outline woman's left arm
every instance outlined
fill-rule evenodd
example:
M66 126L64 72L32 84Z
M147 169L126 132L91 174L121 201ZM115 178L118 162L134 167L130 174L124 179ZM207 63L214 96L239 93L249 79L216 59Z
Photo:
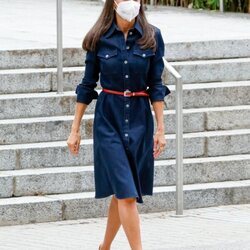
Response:
M157 128L154 135L154 158L157 158L159 155L163 150L166 144L165 133L164 117L163 113L164 107L164 101L154 101L152 104L155 115L156 122L157 124Z
M157 47L155 55L152 57L148 74L148 80L147 80L149 88L149 96L151 104L153 107L157 124L157 128L155 132L154 139L154 157L158 157L158 156L163 150L166 144L166 141L164 133L164 118L163 114L164 106L164 97L171 93L169 89L162 81L162 75L164 68L164 63L163 59L165 52L165 44L162 37L160 29L156 28L156 35Z

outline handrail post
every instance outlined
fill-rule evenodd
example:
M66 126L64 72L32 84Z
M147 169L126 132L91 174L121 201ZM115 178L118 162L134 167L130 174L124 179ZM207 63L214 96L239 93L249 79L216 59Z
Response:
M62 93L63 91L63 58L62 39L62 0L57 0L57 93Z
M176 213L175 215L171 215L169 216L178 217L183 217L187 215L183 215L183 102L182 104L183 97L182 99L183 93L183 83L181 79L181 76L167 60L163 57L164 65L167 71L172 75L173 75L176 81L175 90L175 94L176 98L175 99L176 121L176 139L175 137L176 153Z
M220 12L224 12L224 4L223 0L219 0L219 8Z
M183 213L183 111L182 107L183 105L182 100L183 100L182 96L183 90L182 82L180 78L177 78L176 83L176 135L176 166L177 164L176 171L176 197L177 201L176 206L176 214L178 215L182 215Z

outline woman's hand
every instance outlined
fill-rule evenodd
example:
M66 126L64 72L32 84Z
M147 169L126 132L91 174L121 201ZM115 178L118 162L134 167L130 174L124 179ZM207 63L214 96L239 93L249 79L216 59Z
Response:
M156 132L154 136L154 150L153 148L154 152L153 154L155 159L156 158L157 158L162 151L164 150L166 143L166 141L164 133L162 133Z
M163 113L164 109L164 101L153 101L152 103L155 115L157 126L157 128L154 135L154 144L153 151L154 158L157 158L162 151L163 151L166 144L165 134L164 117Z
M67 142L68 148L69 146L70 151L73 155L77 155L79 151L80 144L81 138L80 132L74 132L72 131L69 136Z

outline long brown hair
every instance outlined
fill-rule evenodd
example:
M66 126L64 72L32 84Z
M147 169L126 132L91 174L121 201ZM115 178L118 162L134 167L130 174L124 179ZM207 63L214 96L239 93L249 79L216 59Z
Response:
M91 50L89 51L93 51L96 49L96 45L102 35L108 30L112 23L115 16L114 10L113 7L113 0L106 0L102 11L98 19L94 25L88 32L84 38L82 44L82 48L86 51ZM143 2L144 1L140 0L141 5L140 8L139 13L137 17L138 21L141 26L143 31L143 35L137 42L140 46L142 49L151 48L155 51L156 49L155 32L154 27L150 24L148 22L146 18L144 10Z

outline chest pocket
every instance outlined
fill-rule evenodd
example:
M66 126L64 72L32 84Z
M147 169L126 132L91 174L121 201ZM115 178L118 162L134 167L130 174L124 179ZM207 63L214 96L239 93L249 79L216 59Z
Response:
M134 64L135 72L138 73L147 73L149 69L150 64L150 60L155 54L155 52L151 49L146 49L144 50L137 47L137 48L134 49L133 53L133 57L135 65Z
M102 74L117 74L119 73L118 54L117 49L107 49L101 48L97 53L97 57L99 58L100 66L100 70Z

